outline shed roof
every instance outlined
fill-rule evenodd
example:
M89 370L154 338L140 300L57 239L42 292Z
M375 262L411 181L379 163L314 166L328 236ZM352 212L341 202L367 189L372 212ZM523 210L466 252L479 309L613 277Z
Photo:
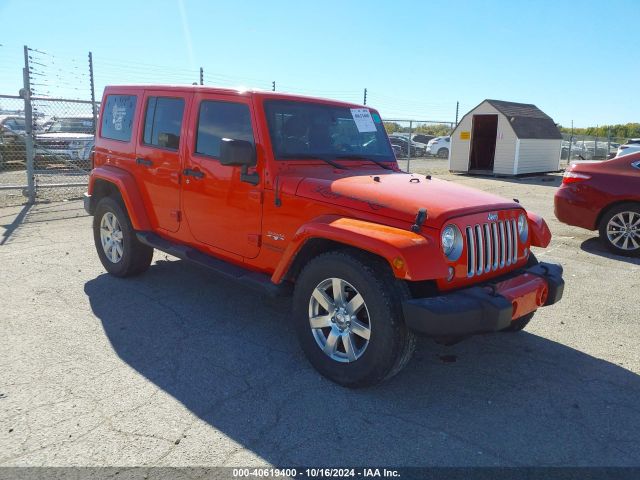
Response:
M561 133L552 118L547 115L533 104L527 104L488 99L484 101L489 103L501 113L506 116L518 138L525 139L562 139Z

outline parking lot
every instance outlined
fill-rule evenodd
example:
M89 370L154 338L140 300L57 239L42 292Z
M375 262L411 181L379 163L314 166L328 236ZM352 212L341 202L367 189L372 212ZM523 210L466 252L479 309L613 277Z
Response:
M145 275L124 281L105 274L93 247L91 223L79 200L0 208L0 309L3 313L0 386L0 466L137 465L253 465L524 466L636 466L640 461L640 372L638 291L640 287L640 260L613 256L601 247L594 234L558 223L553 216L553 195L562 177L558 174L519 178L474 177L448 174L445 160L412 160L411 170L430 174L519 200L524 207L545 216L554 235L550 248L536 251L538 258L563 263L567 288L560 304L540 310L523 333L479 336L447 348L422 338L414 358L401 374L379 387L362 390L344 390L321 377L303 358L290 325L288 301L264 299L205 270L156 252L155 263Z

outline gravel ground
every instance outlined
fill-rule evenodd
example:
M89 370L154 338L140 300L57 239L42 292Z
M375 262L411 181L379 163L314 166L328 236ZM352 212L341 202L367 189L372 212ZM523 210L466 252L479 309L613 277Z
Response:
M421 339L414 358L399 376L376 388L354 391L338 387L320 377L304 360L289 323L289 302L266 300L194 266L159 253L145 276L120 281L105 274L94 251L90 225L79 200L0 209L0 308L2 335L0 382L0 466L137 465L315 465L476 466L481 465L640 466L640 368L637 293L640 286L640 261L609 255L591 233L557 223L552 212L552 197L561 177L557 175L511 179L481 178L447 174L442 160L418 160L411 169L439 174L447 179L520 200L524 206L545 216L555 236L549 249L535 252L541 259L563 263L567 285L562 303L541 310L524 333L478 336L448 348Z

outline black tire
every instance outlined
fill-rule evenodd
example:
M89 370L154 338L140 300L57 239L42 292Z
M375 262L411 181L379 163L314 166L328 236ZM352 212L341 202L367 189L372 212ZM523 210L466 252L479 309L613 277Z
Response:
M127 277L137 275L147 270L151 263L154 249L138 241L125 208L119 200L112 197L104 197L98 203L94 214L93 225L94 241L98 255L102 264L108 273L117 277ZM113 262L107 255L101 241L101 223L104 216L110 213L116 217L122 232L122 256L117 262Z
M638 239L640 236L640 225L634 226L635 230L630 233L634 236L628 239L627 244L627 249L620 247L624 247L624 239L617 242L622 242L621 246L616 245L609 237L607 231L607 227L612 219L621 213L623 219L628 217L629 214L636 214L633 220L634 224L640 216L640 204L630 202L618 205L605 212L600 221L599 228L599 235L601 240L610 251L616 254L624 256L636 257L640 256L640 242ZM638 244L638 248L633 246L632 240ZM618 229L614 225L613 229Z
M509 326L501 330L502 332L513 333L519 332L523 330L529 323L536 312L532 312L528 314L514 320L513 320Z
M353 388L371 386L379 383L397 374L408 362L415 348L415 336L405 326L402 313L401 300L410 296L406 284L394 278L388 265L383 261L365 254L345 250L325 253L311 260L305 267L297 279L293 300L293 310L295 326L301 347L311 364L325 377L341 385ZM310 326L310 304L313 292L324 281L331 278L342 279L355 289L364 298L364 310L370 326L370 335L369 340L360 357L351 361L341 363L323 352ZM339 338L336 344L346 352L344 343ZM333 327L328 327L329 331L333 331Z
M449 154L449 150L446 148L440 148L437 153L437 156L440 158L448 158Z

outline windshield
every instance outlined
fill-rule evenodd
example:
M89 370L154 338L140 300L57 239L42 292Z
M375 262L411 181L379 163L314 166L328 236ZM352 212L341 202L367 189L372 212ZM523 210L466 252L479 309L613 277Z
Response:
M265 102L266 114L275 157L280 160L295 158L325 157L326 158L352 160L371 159L375 161L395 161L395 157L390 147L384 127L378 114L367 109L355 109L341 106L299 101L272 100Z
M93 134L93 119L75 118L62 118L64 119L59 119L53 122L47 132L50 133L82 133Z
M9 118L4 122L4 126L10 130L24 132L26 128L25 121L23 118Z

